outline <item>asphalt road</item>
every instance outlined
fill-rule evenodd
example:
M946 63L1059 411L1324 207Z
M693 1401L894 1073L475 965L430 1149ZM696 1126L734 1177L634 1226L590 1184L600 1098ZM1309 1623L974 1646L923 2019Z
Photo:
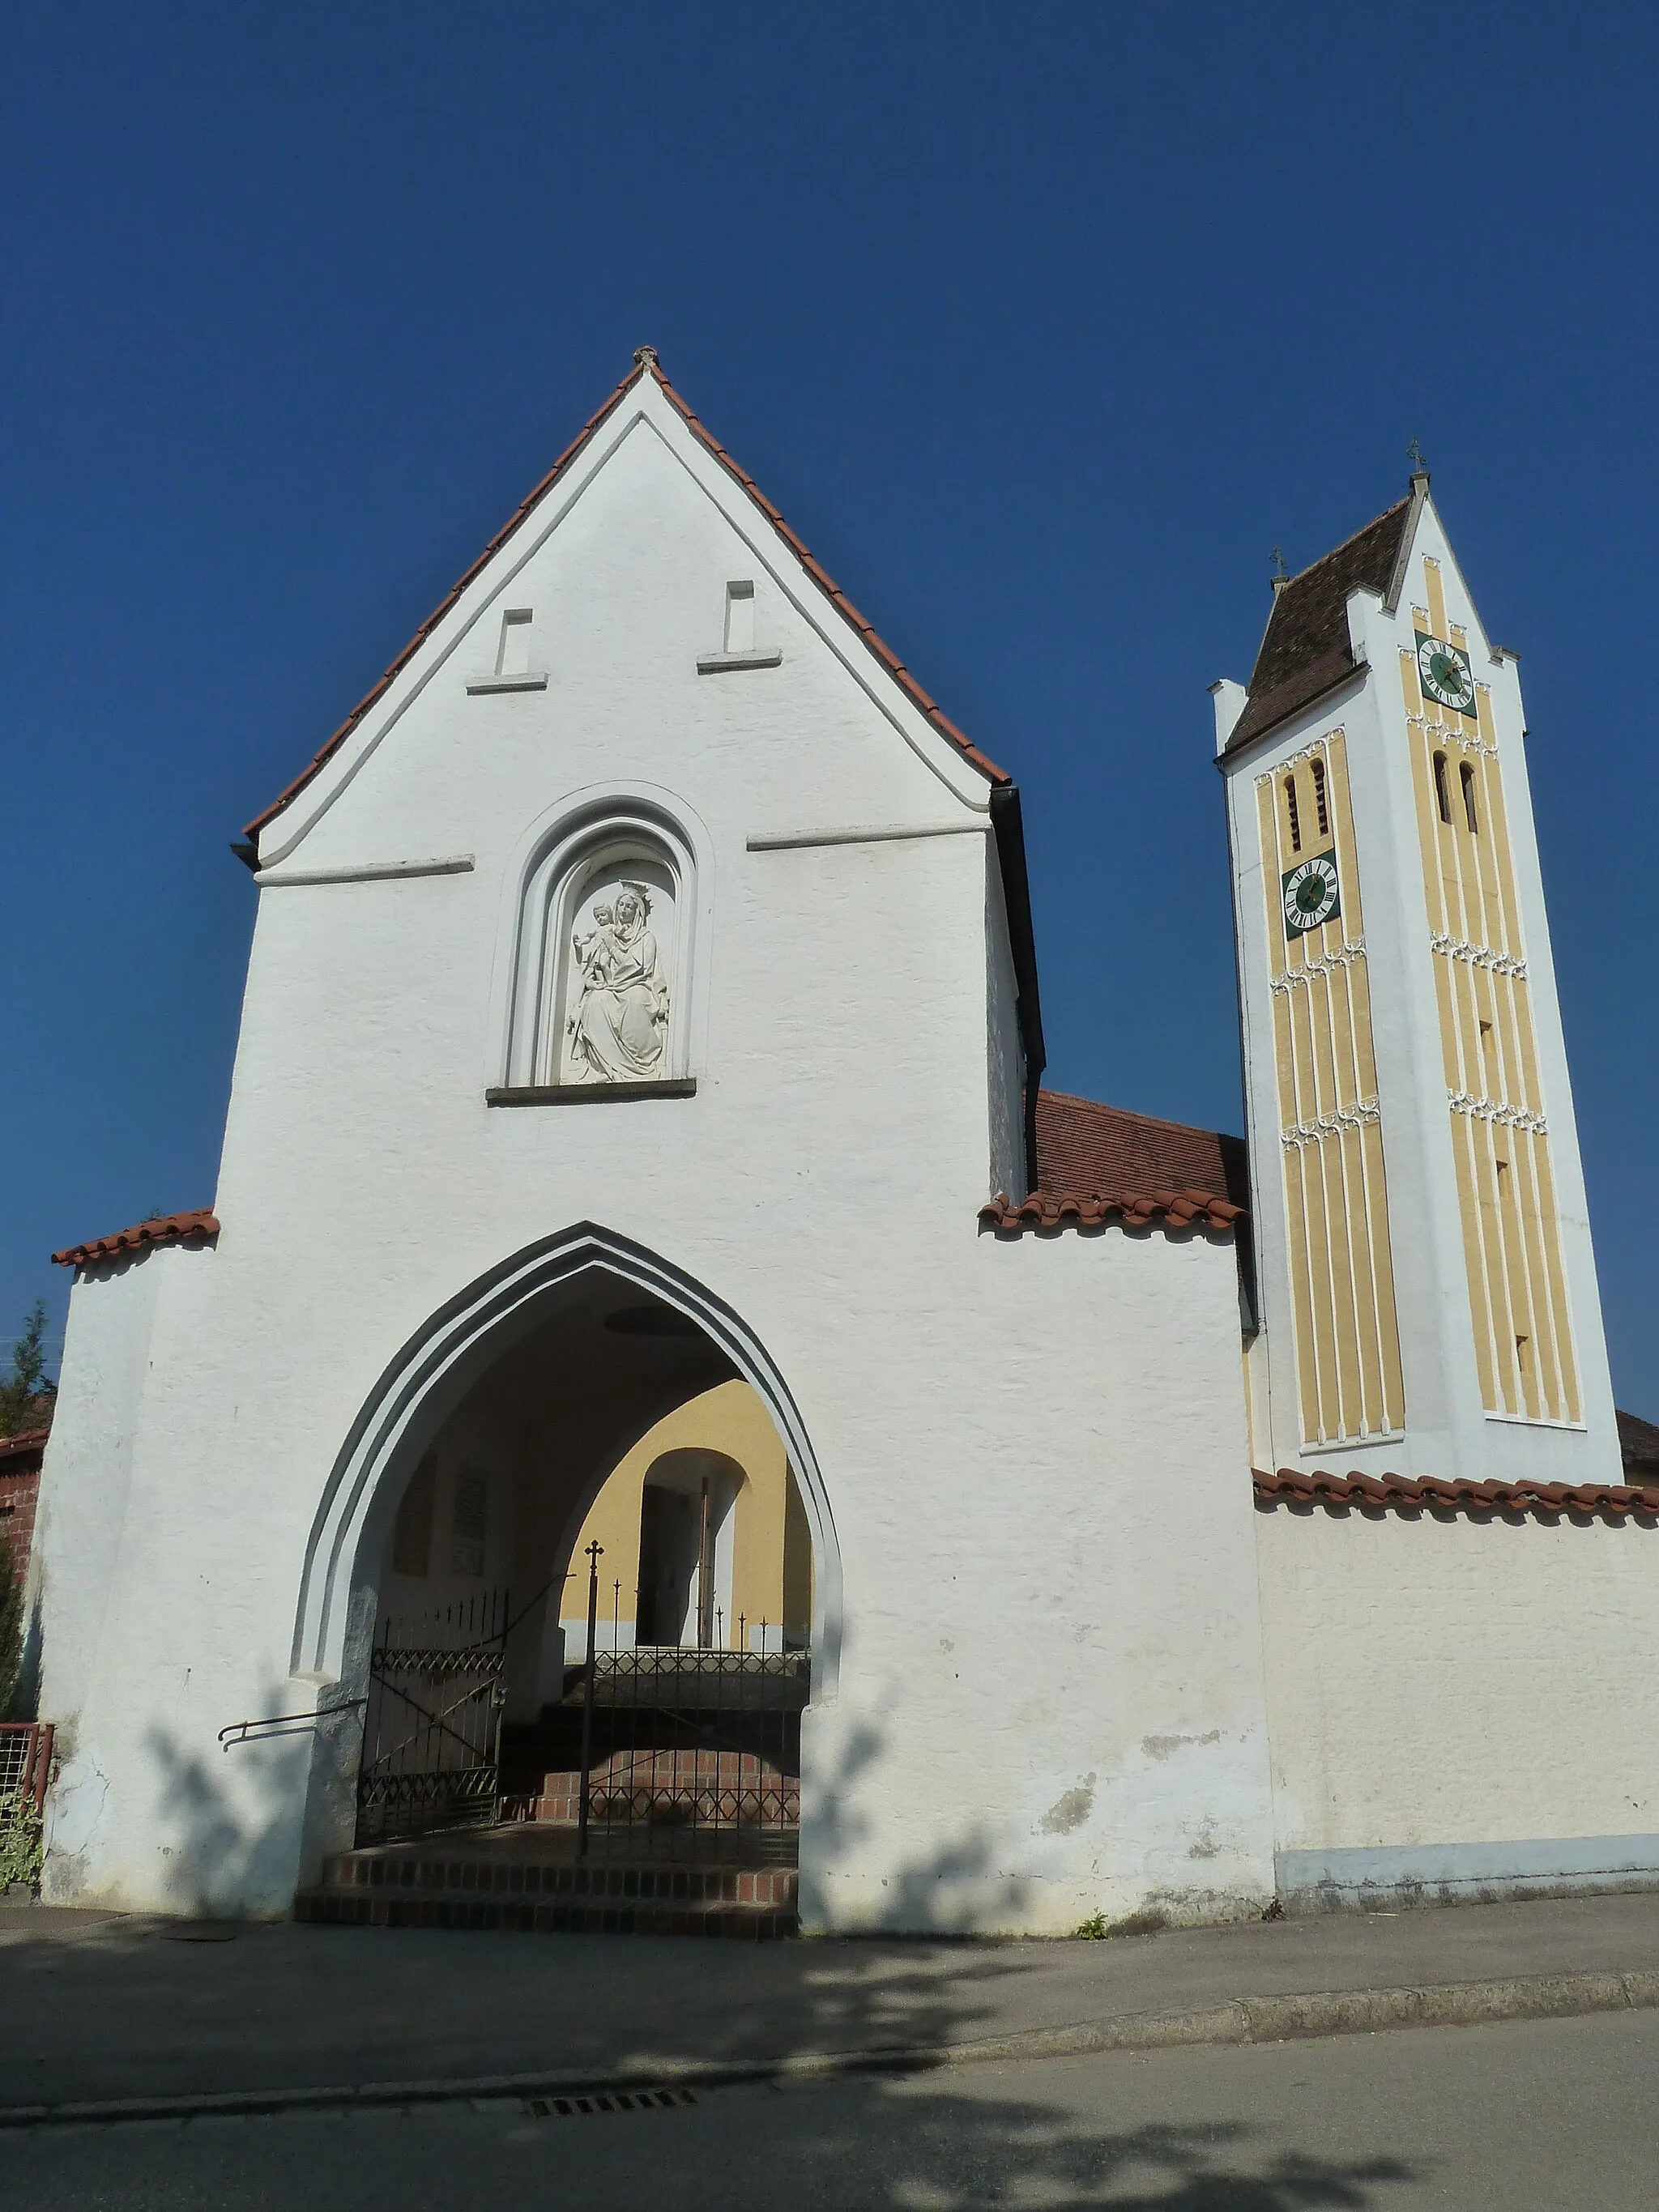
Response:
M1113 2208L1115 2212L1650 2212L1659 2197L1659 2012L1632 2012L1480 2028L1434 2029L1270 2045L970 2067L917 2079L709 2091L672 2108L537 2118L520 2105L33 2130L0 2142L0 2197L38 2212L408 2212L406 2208L635 2208L659 2212L986 2212L986 2208Z
M1138 2013L1214 2007L1234 1998L1568 1973L1659 1970L1659 1894L1570 1898L1372 1914L1333 1913L1092 1942L944 1943L891 1939L769 1944L707 1943L674 1937L558 1936L130 1922L98 1914L0 1905L0 2103L12 2105L532 2073L574 2076L659 2061L773 2059L803 2052L971 2041Z

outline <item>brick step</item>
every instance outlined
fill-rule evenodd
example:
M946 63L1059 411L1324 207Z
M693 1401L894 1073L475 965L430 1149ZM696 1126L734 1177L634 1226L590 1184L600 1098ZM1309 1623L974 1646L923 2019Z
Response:
M318 1888L299 1893L295 1902L295 1919L308 1924L445 1929L493 1932L639 1934L757 1941L787 1940L799 1935L798 1911L708 1901L568 1899L562 1902L533 1898L395 1890L361 1891Z
M724 1787L786 1782L798 1784L798 1777L787 1775L774 1763L750 1751L647 1747L615 1752L593 1763L592 1770L594 1784L626 1779L659 1786ZM550 1782L575 1774L571 1768L550 1763L545 1771Z
M295 1898L295 1918L311 1923L514 1929L538 1932L639 1932L775 1939L798 1934L798 1874L793 1865L756 1859L754 1850L720 1838L721 1856L647 1856L641 1850L620 1850L611 1838L592 1859L575 1859L573 1838L556 1830L540 1837L522 1826L352 1851L326 1861L321 1883Z

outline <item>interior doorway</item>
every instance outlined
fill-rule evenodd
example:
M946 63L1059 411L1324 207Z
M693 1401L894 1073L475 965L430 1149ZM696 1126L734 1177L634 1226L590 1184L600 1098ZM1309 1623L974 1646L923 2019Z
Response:
M644 1478L641 1499L635 1639L639 1645L725 1648L726 1624L738 1619L732 1609L732 1560L735 1510L746 1478L741 1467L715 1453L684 1449L662 1455L651 1464Z

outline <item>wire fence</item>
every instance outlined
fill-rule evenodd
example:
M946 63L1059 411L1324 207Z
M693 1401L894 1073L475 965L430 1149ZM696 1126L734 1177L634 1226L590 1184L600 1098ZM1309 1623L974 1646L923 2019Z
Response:
M52 1723L0 1723L0 1807L10 1807L19 1802L32 1802L36 1814L43 1813L52 1765L54 1730Z

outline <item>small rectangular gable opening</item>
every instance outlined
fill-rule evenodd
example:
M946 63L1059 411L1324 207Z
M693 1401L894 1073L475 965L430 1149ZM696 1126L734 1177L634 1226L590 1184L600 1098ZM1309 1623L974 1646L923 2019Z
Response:
M755 592L752 580L727 582L724 641L724 651L728 654L749 653L755 650Z
M503 612L495 674L499 677L528 674L532 609L514 609Z

